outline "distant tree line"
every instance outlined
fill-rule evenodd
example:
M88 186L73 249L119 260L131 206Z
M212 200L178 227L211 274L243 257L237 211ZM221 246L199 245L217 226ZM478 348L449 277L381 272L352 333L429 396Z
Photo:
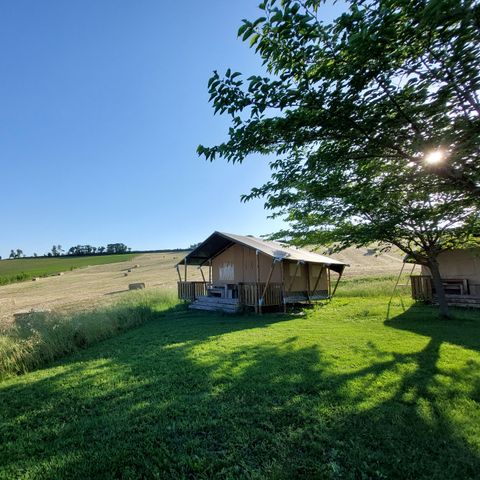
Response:
M124 243L112 243L105 246L96 247L89 245L78 245L71 247L66 251L59 245L53 245L51 250L43 255L45 257L76 256L83 256L102 255L106 254L110 255L115 254L121 254L131 252L131 248L126 246ZM12 249L9 256L10 259L14 259L25 258L26 256L21 249L12 250ZM39 256L34 252L33 257L37 258Z
M106 248L105 246L96 247L89 245L78 245L70 248L67 253L69 255L79 256L88 255L114 254L119 254L131 252L131 248L122 243L115 243L113 244L107 244Z

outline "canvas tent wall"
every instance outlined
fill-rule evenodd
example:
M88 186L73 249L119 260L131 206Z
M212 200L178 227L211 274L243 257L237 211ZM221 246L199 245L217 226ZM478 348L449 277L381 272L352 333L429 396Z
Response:
M471 249L446 251L439 254L438 258L440 274L442 278L448 283L457 280L465 285L462 289L462 294L476 296L480 296L480 248L475 249ZM431 276L429 269L423 265L422 270L422 275Z
M328 270L324 268L321 273L322 264L301 263L297 266L297 261L285 260L280 262L260 251L258 257L258 280L265 283L270 276L270 281L274 283L280 283L284 280L286 285L293 291L305 291L312 288L317 283L317 290L321 290L328 294ZM257 281L257 253L253 248L238 244L234 244L215 257L212 261L212 282L216 285L248 283ZM319 275L321 279L317 281Z

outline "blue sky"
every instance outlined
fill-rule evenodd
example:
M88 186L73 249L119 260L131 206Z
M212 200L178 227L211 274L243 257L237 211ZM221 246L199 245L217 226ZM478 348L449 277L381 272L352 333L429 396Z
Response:
M207 82L213 70L225 71L229 67L249 74L260 71L260 61L251 50L235 36L242 19L258 17L257 0L217 0L180 2L109 0L60 1L17 0L0 4L0 165L2 192L0 238L0 253L5 259L11 248L22 248L26 254L46 253L54 242L65 247L86 243L98 246L113 242L123 242L135 249L149 249L182 247L201 240L214 230L260 235L274 231L281 226L280 221L267 220L262 201L241 204L240 195L270 177L266 158L253 158L236 167L223 161L208 163L196 155L197 144L211 145L226 138L228 118L215 116L208 101Z

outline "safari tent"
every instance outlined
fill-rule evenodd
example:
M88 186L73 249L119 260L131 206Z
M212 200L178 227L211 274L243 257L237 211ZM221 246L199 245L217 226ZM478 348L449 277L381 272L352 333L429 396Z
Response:
M286 307L288 303L309 302L332 297L346 265L339 261L313 252L250 236L244 236L219 232L215 232L195 248L176 265L179 277L178 294L180 299L192 301L191 307L208 310L236 311L242 308L251 307L260 313L264 307ZM188 267L199 268L203 281L188 281Z
M480 248L462 249L458 249L442 252L438 257L440 274L444 285L447 298L449 305L480 307ZM435 291L433 287L431 273L427 267L422 266L420 275L411 275L412 295L415 300L429 301L435 301Z

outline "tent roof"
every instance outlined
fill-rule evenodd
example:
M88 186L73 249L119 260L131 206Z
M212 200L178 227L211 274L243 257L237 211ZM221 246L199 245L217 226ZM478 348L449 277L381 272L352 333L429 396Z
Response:
M179 264L186 261L187 265L202 265L226 249L235 244L243 245L259 251L273 258L295 261L301 261L309 263L326 264L330 266L335 270L339 270L348 264L325 256L302 249L291 246L285 246L278 242L268 241L258 238L250 236L244 236L216 231L197 247L188 254Z

